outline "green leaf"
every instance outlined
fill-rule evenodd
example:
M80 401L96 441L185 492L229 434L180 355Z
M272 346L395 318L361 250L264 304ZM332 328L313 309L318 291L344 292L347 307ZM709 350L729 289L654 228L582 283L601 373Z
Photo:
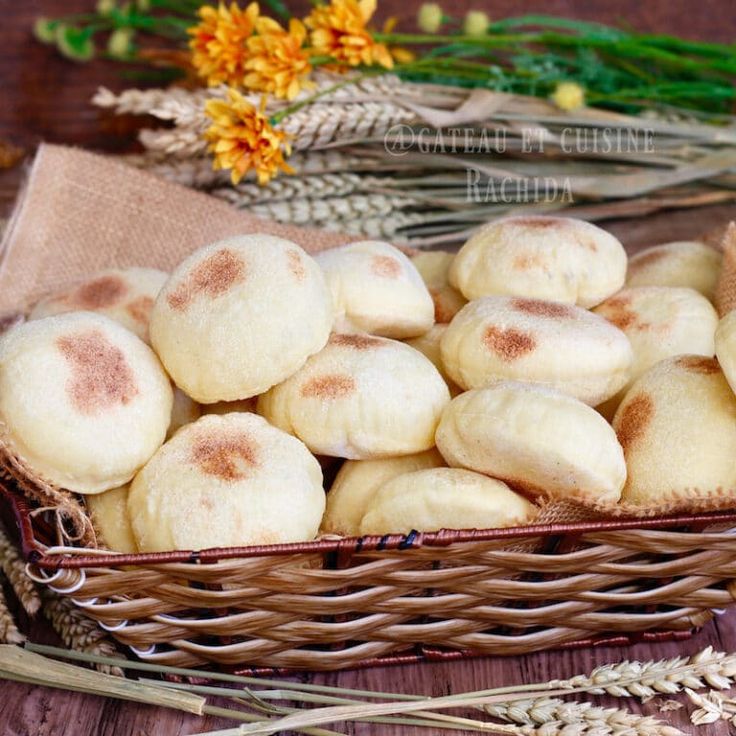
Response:
M57 47L62 55L72 60L82 62L91 60L94 56L95 52L95 47L92 38L93 30L89 28L80 28L59 23L55 31L55 39Z
M36 39L43 43L55 43L56 39L56 29L59 24L59 21L43 17L39 17L34 21L33 32Z

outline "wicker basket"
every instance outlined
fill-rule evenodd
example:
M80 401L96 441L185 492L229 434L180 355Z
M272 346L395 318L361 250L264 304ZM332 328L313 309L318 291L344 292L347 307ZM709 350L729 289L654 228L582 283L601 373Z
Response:
M562 647L684 637L736 598L736 512L534 526L499 530L441 532L186 552L121 555L68 547L52 547L55 531L12 487L1 488L16 521L31 576L68 597L144 660L178 666L220 665L237 671L328 670L488 654L511 655Z

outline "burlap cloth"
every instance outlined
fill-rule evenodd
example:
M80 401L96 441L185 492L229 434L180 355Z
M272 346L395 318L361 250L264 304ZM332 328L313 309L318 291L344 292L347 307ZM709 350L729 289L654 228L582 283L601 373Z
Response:
M112 159L76 149L53 145L40 146L0 246L0 325L9 327L13 313L23 312L39 297L69 285L106 267L147 266L170 270L194 249L224 237L249 232L265 232L290 238L312 253L357 239L353 236L281 224L254 217L207 195L176 185ZM592 507L585 501L570 500L544 504L538 522L554 523L601 519L622 515L648 516L679 511L701 511L734 506L732 495L720 492L704 497L698 493L678 495L653 508ZM28 469L6 459L0 463L0 473L10 473L24 492L45 506L63 508L62 521L70 522L82 543L94 545L94 534L79 505L72 495L44 484L28 484ZM736 299L736 227L732 226L721 294L722 303L732 305Z

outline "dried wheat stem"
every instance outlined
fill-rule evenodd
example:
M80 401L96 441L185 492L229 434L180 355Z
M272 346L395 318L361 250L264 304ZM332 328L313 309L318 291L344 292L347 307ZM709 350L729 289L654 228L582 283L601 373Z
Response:
M43 610L46 617L60 636L67 647L73 650L107 657L116 655L117 651L113 642L97 624L86 616L70 599L58 595L47 589L43 591ZM122 676L124 672L119 667L101 664L95 664L98 670L105 673Z
M24 562L20 557L16 548L7 535L5 530L0 522L0 567L12 586L14 592L26 612L32 616L37 613L41 605L41 599L33 581L26 575Z
M26 639L20 632L17 627L10 611L1 585L0 586L0 642L7 644L20 644Z
M179 159L175 158L159 158L154 155L130 155L123 157L124 163L146 170L155 175L181 185L199 189L208 189L214 186L220 186L230 181L229 171L213 170L211 158L203 156Z
M207 143L202 136L202 130L196 127L186 126L178 126L171 129L140 129L138 136L140 141L145 148L155 153L162 153L173 157L184 158L202 155L206 153Z

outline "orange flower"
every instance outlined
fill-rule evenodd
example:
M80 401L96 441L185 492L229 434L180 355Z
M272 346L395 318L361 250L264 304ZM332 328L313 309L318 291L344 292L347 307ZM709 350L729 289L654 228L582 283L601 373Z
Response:
M393 59L397 62L401 64L409 63L415 60L416 56L412 51L403 47L393 46L389 46L388 50ZM399 19L395 16L390 16L385 22L382 29L383 33L388 34L392 33L396 26Z
M247 56L246 41L253 33L259 14L259 5L255 2L250 3L244 11L234 2L228 7L222 2L217 8L207 5L201 7L198 12L201 22L187 31L192 37L189 44L192 51L192 63L199 75L207 80L209 86L225 83L235 85L241 85L245 70L245 61Z
M209 143L208 150L214 154L213 169L230 169L232 183L236 185L249 170L255 170L259 184L264 185L281 170L287 173L293 173L293 169L284 161L284 154L288 155L292 152L287 133L274 129L263 112L263 103L260 111L234 89L228 89L228 100L211 99L206 102L205 111L212 120L212 124L203 135Z
M303 47L307 34L305 27L299 20L291 19L288 31L284 30L278 22L270 18L260 17L256 23L256 35L251 36L247 42L248 58L244 65L247 71L243 81L244 85L253 90L272 93L277 97L292 100L299 92L302 87L309 87L314 85L304 79L312 70L307 52Z
M316 6L304 21L311 31L311 42L314 54L334 57L339 63L351 66L379 64L387 68L393 68L393 60L386 46L375 41L366 27L376 8L376 0L331 0L330 4Z

